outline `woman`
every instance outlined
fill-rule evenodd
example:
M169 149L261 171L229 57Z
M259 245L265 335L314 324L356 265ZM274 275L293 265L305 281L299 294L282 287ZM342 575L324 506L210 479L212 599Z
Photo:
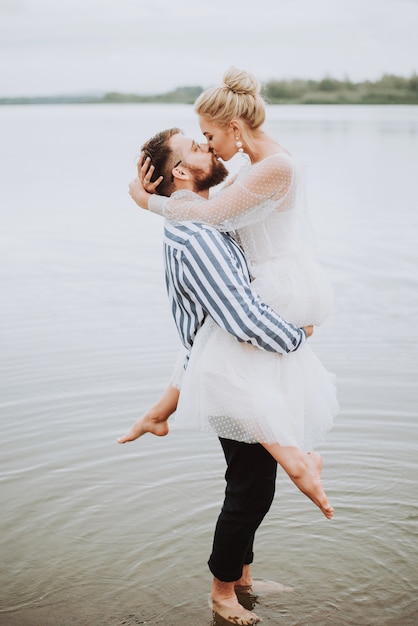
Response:
M264 301L297 326L320 325L329 313L332 299L329 285L302 235L307 218L303 211L304 197L300 169L288 151L262 130L266 108L259 92L259 83L251 74L232 68L224 75L224 84L202 93L195 104L201 129L210 147L219 158L227 162L238 152L247 154L249 162L226 189L208 202L194 201L179 192L169 199L154 195L146 198L140 205L175 221L192 220L209 223L224 231L234 231L246 255L254 281L252 285ZM195 428L216 433L220 437L251 443L259 442L268 450L300 489L317 504L327 518L332 518L333 510L323 490L320 478L322 461L319 454L307 452L320 441L331 426L337 405L334 381L308 346L284 357L263 354L246 344L239 343L208 319L198 333L182 383L175 424L180 427ZM121 442L127 441L147 431L164 434L168 431L164 418L174 394L171 390L156 410L155 427L138 423ZM141 169L145 183L151 179L152 169L146 161ZM161 179L148 189L155 189Z

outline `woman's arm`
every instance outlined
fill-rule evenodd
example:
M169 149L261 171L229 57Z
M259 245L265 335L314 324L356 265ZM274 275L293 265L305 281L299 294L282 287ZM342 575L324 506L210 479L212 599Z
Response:
M148 203L152 195L145 190L141 181L140 178L137 177L131 181L128 186L129 190L129 194L139 207L144 209L148 209ZM164 201L167 199L165 197Z
M154 192L160 181L159 179L153 183L146 182L150 176L149 172L151 168L149 159L138 165L138 176L129 184L129 193L138 206L163 216L172 221L197 221L213 225L223 231L232 231L262 220L271 210L285 210L291 186L294 180L294 167L287 155L274 155L251 167L249 173L241 179L226 185L216 196L207 201L192 198L190 194L171 197L158 196Z
M203 202L199 199L175 195L167 200L164 206L164 216L171 221L197 221L207 223L215 226L222 231L231 231L261 220L271 211L286 208L286 200L294 178L294 172L291 160L287 157L280 155L274 155L251 167L250 171L212 199ZM149 208L154 211L154 206L150 203Z

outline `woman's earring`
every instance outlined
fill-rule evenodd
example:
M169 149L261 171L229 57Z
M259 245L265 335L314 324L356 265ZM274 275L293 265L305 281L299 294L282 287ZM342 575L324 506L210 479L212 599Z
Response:
M236 144L237 152L241 153L241 155L244 151L242 146L243 146L242 142L238 140L238 137L236 137Z

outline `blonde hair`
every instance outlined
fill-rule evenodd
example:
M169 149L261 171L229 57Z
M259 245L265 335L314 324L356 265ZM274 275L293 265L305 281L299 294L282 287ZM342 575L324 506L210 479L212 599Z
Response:
M265 103L260 94L260 82L250 73L231 66L223 76L223 82L221 86L209 88L200 95L195 102L194 109L198 115L210 118L213 122L221 126L226 126L232 119L241 119L246 123L249 129L254 130L260 127L265 120Z

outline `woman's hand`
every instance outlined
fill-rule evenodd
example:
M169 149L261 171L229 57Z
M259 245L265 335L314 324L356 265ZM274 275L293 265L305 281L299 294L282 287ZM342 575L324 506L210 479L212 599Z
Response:
M150 157L145 157L145 153L142 153L138 160L137 164L138 172L138 177L141 180L144 190L150 194L153 194L158 186L163 180L163 176L159 176L155 181L151 182L151 179L155 169L156 168L152 165Z
M148 209L148 201L151 196L144 188L141 181L138 177L134 179L129 183L129 193L132 198L137 204L140 207L144 209Z
M151 182L151 178L155 169L149 157L147 157L142 153L137 162L138 176L129 183L129 193L138 206L144 209L148 209L148 201L149 199L163 179L161 175L153 182Z

